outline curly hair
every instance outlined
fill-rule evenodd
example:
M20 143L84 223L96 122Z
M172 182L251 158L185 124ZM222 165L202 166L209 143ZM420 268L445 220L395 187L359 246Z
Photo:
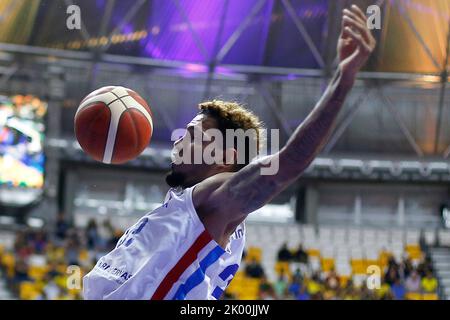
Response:
M250 136L246 136L245 143L245 159L243 164L237 164L236 167L239 170L250 162L254 156L259 155L264 143L262 135L262 131L264 130L264 125L260 119L251 111L242 104L235 102L216 100L208 101L199 104L199 114L204 114L213 117L218 123L218 128L222 133L225 138L226 136L226 130L236 130L241 129L245 132L252 130L255 134ZM237 148L238 142L236 136L232 144ZM251 150L251 145L256 145L256 150Z

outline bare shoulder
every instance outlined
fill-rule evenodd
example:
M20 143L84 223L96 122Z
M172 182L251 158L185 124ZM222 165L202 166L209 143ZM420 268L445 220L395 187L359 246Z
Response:
M224 172L226 173L221 173L208 178L196 185L196 187L194 188L192 196L194 205L197 211L203 207L208 200L212 193L223 185L227 181L233 176L234 172Z
M224 248L226 247L229 237L229 226L224 219L223 212L224 204L219 201L214 201L212 196L216 190L220 189L233 175L235 173L222 173L213 176L197 184L193 191L192 198L195 209L201 221L212 237Z

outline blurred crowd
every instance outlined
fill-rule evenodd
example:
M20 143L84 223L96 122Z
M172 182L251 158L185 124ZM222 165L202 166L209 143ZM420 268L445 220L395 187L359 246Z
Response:
M84 229L75 228L66 222L61 214L53 230L40 229L42 230L28 229L17 232L13 250L0 249L0 268L9 288L19 299L81 299L81 280L83 275L89 272L99 258L113 248L124 231L115 229L108 219L99 224L95 220L91 220ZM291 252L285 244L278 250L277 262L296 266L294 272L286 272L282 269L277 271L277 278L274 282L268 280L266 271L257 259L245 257L241 269L247 278L259 279L258 299L331 300L335 299L366 300L380 299L391 300L405 300L412 294L437 293L438 285L430 259L425 255L421 261L413 263L407 258L397 262L392 256L383 271L378 288L371 290L365 285L357 284L352 277L346 278L341 277L332 269L326 272L319 270L312 271L308 266L309 255L301 246ZM79 273L77 274L70 266L77 266ZM225 298L236 298L227 292Z
M263 266L255 258L248 261L245 266L245 277L259 279L259 298L268 300L275 299L302 300L395 300L418 299L418 295L428 294L433 299L437 298L438 282L435 276L430 258L426 255L419 261L412 262L409 258L405 258L401 261L397 262L394 257L390 257L386 266L382 272L379 283L374 282L371 290L364 280L357 284L352 277L340 277L333 268L326 272L321 270L311 271L308 265L308 255L301 245L293 252L289 250L285 244L279 249L277 258L278 262L287 263L297 266L292 274L288 274L282 270L278 272L278 278L272 282L268 280ZM234 298L231 294L227 298Z
M17 298L50 300L61 299L81 299L82 276L89 272L101 256L113 249L123 231L114 229L109 219L98 225L94 219L90 221L85 229L75 228L64 220L64 216L60 215L53 230L48 230L44 228L39 230L33 229L26 229L17 231L12 252L6 249L0 250L0 267L10 290Z

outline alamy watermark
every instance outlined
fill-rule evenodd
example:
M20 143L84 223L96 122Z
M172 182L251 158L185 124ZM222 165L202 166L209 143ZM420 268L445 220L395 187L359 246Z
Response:
M72 30L81 30L81 10L79 6L77 5L71 5L67 7L66 12L69 15L66 20L66 25L67 29Z
M67 277L66 283L67 289L72 290L79 290L81 289L82 275L81 268L77 265L71 265L67 267L66 272L68 276Z
M366 12L368 16L367 23L367 27L370 31L375 29L380 30L381 28L381 8L377 5L372 5L367 8Z
M66 20L66 25L67 29L72 30L81 30L81 8L77 5L69 5L66 10L68 16ZM368 29L371 30L377 29L381 29L381 8L377 5L371 5L367 8L366 13L368 17L367 24Z
M367 288L371 290L380 289L381 287L381 268L377 265L369 265L366 271L369 275L366 280L366 284Z
M262 130L250 129L246 130L240 129L227 129L224 136L221 130L212 128L204 131L194 130L193 138L187 129L176 129L172 132L171 139L175 144L171 156L173 164L177 165L184 164L205 164L209 165L214 164L232 164L243 165L250 161L259 161L261 169L261 175L274 175L278 173L279 167L278 157L264 156L268 153L266 144L258 143L258 141L267 141L268 130ZM270 129L271 152L275 153L279 151L279 129ZM190 146L192 141L194 146ZM207 145L203 147L205 141Z

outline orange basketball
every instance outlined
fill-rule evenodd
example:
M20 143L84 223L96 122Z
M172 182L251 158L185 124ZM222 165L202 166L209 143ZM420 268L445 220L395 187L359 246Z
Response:
M75 135L82 149L95 160L110 164L121 164L136 158L147 146L150 142L152 136L153 130L152 112L148 105L142 97L134 91L130 89L118 86L108 86L99 89L91 93L82 100L76 113L74 121Z

